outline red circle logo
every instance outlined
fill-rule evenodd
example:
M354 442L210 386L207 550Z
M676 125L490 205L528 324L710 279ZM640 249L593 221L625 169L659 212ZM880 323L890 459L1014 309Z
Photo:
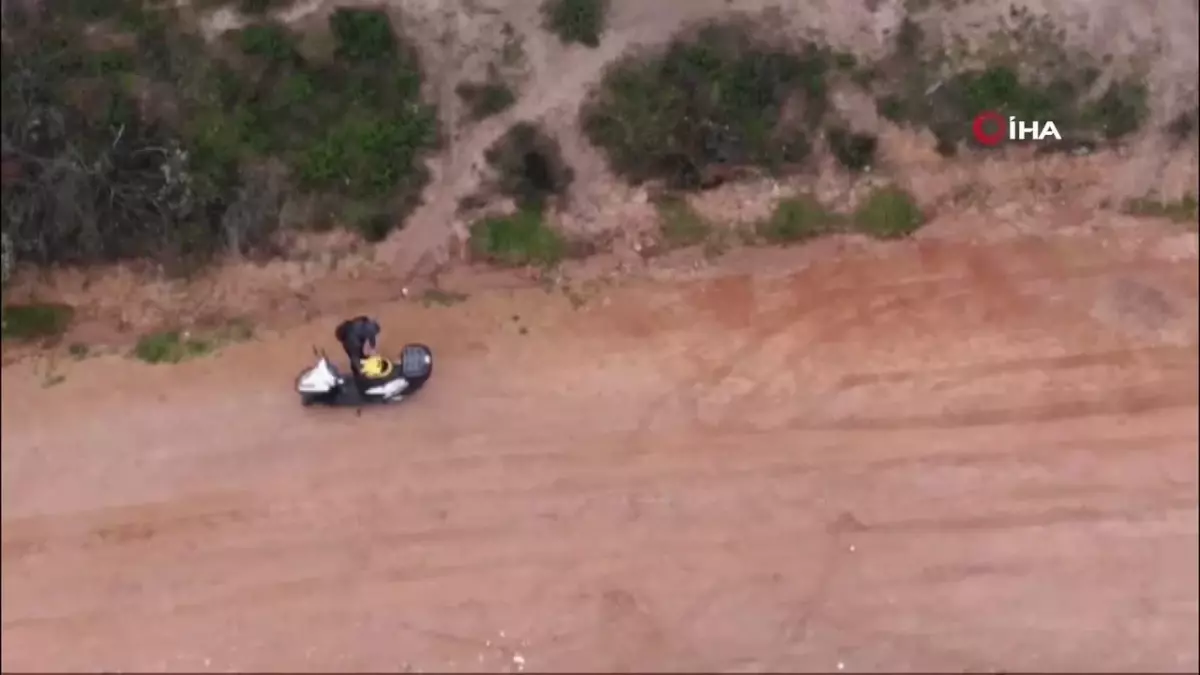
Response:
M974 139L981 145L990 147L998 145L1007 138L1006 119L996 111L985 111L977 116L973 122L972 128ZM994 129L989 132L988 125L994 125Z

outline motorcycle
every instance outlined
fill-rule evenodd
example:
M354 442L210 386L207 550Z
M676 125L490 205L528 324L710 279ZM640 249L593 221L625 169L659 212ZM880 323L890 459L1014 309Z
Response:
M312 367L304 370L296 378L296 389L304 406L319 405L353 407L368 404L386 404L399 402L422 388L432 375L433 357L430 348L422 344L410 344L403 347L398 361L387 361L383 370L389 375L360 384L353 375L344 376L328 357L324 350L312 348L318 362Z

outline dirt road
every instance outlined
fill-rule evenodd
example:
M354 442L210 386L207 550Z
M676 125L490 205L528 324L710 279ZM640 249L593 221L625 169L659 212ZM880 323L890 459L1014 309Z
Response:
M354 412L302 410L287 387L315 340L327 344L331 320L180 366L149 367L114 357L61 366L66 381L48 388L31 365L6 367L3 376L3 669L117 669L630 670L1136 669L1194 671L1198 664L1197 266L1194 254L1174 259L1157 242L1096 239L992 244L915 242L807 267L668 284L641 282L605 289L580 307L540 290L480 295L449 309L398 305L381 312L393 340L420 339L434 346L440 360L430 387L399 409Z

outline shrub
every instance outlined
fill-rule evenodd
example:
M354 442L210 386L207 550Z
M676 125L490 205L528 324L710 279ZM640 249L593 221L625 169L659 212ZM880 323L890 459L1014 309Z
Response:
M574 178L574 172L562 157L558 142L549 136L538 126L523 122L515 125L485 152L485 158L497 173L498 187L502 193L514 199L521 209L541 210L550 196L565 196Z
M289 181L316 193L339 213L350 201L377 215L349 223L370 239L385 236L417 202L427 177L419 156L438 141L436 112L420 100L421 69L414 50L394 32L386 14L374 10L339 9L328 19L336 41L335 57L317 61L301 56L294 36L278 23L255 23L226 36L237 57L220 61L167 7L143 10L138 0L88 0L94 6L78 10L84 16L123 16L137 36L138 50L90 52L79 37L86 26L77 18L39 21L3 45L3 129L6 141L3 228L16 255L35 264L100 262L129 258L152 258L167 264L186 258L188 267L230 247L241 253L271 253L281 200ZM277 167L268 186L255 168L265 165Z
M660 220L660 229L664 243L671 248L687 247L703 243L712 233L713 227L682 198L671 198L658 202L657 207Z
M757 234L770 243L779 244L800 243L834 231L840 223L840 219L810 196L800 196L782 200L775 208L771 216L757 225L756 230Z
M566 243L560 235L546 225L540 211L525 209L512 216L486 218L473 224L470 229L470 244L472 252L481 259L506 266L521 266L532 265L548 267L560 261L566 253Z
M367 243L376 243L384 240L397 226L395 213L396 209L390 208L388 204L371 200L355 201L351 200L343 203L339 214L342 222L357 232Z
M890 186L877 189L861 204L854 215L854 222L859 230L874 237L886 239L900 238L910 235L924 224L925 218L912 196L902 189Z
M7 304L3 307L2 334L4 340L40 340L57 338L66 332L74 316L74 308L60 304Z
M1132 200L1127 204L1126 209L1129 213L1136 215L1165 218L1179 223L1190 223L1195 227L1200 218L1200 205L1195 194L1189 194L1177 200L1165 201L1160 199L1144 198Z
M1102 96L1086 108L1085 113L1086 118L1108 141L1118 140L1127 136L1138 130L1147 115L1147 90L1143 84L1130 82L1114 82L1107 88Z
M877 147L877 137L869 134L852 132L836 126L828 131L827 137L831 152L843 167L854 172L860 172L866 170L873 164Z
M970 120L988 110L1027 121L1054 121L1064 138L1063 149L1101 140L1116 141L1136 131L1146 119L1146 88L1133 78L1114 81L1099 98L1093 100L1088 95L1101 73L1095 61L1083 53L1068 53L1058 35L1043 35L1045 26L1034 27L1028 18L1015 9L1018 24L1013 30L1015 50L993 52L982 66L953 71L945 50L927 43L923 32L914 20L906 19L897 34L892 55L871 67L885 76L873 80L884 88L877 93L876 104L880 115L896 123L925 127L934 133L940 153L951 156L963 142L972 142ZM1038 64L1037 70L1021 71L1017 64Z
M205 256L219 246L219 226L212 214L222 208L222 198L194 176L193 163L176 135L159 123L145 122L135 114L133 98L115 87L99 86L89 92L96 100L72 103L51 60L6 54L4 59L3 128L6 142L11 144L13 177L3 185L3 231L10 237L15 255L34 264L104 261L161 254Z
M737 166L760 166L775 170L806 159L810 149L809 136L824 115L828 104L825 77L830 59L828 52L809 45L798 53L769 48L756 42L741 25L706 25L693 38L677 38L663 54L643 61L628 59L611 68L582 112L582 126L592 143L604 150L614 171L636 182L661 178L674 187L690 189L709 184L713 172Z
M312 143L302 150L296 166L297 174L303 185L313 189L339 191L355 197L381 197L392 191L403 179L423 183L425 177L415 165L416 156L421 148L431 142L433 120L418 116L406 118L387 117L381 113L366 110L350 114L335 122Z
M542 11L546 29L558 36L562 42L568 44L577 43L594 48L599 46L601 36L605 30L610 0L545 0L542 6Z
M347 8L343 7L335 10L329 21L331 30L336 41L336 53L338 57L353 63L376 62L389 60L396 55L398 48L397 40L388 16L379 10Z
M261 57L271 62L285 62L298 57L294 39L291 33L280 24L252 24L236 32L238 45L242 52L247 55Z

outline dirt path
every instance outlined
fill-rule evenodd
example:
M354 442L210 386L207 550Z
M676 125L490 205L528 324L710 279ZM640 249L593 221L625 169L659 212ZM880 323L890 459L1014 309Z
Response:
M1196 670L1198 656L1197 267L1194 255L1172 260L1155 243L1122 241L1017 241L987 247L932 241L890 246L882 257L848 257L795 271L614 288L581 309L540 291L481 295L450 309L395 305L382 314L394 340L422 339L441 357L434 383L402 409L364 411L302 411L286 386L313 340L327 342L328 322L176 367L141 367L116 357L73 364L60 385L47 388L29 365L3 372L3 668L7 670L181 670L328 669L415 670L829 670Z

